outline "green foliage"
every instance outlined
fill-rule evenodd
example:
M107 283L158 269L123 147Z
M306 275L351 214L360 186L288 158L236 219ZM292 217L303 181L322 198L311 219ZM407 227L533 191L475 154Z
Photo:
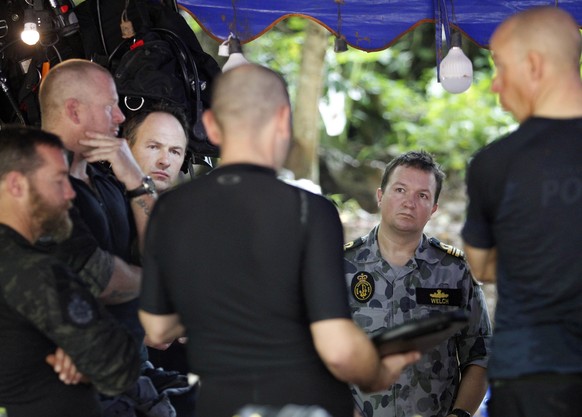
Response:
M305 35L306 20L301 18L296 17L287 19L277 25L266 34L243 46L245 55L250 61L266 66L284 75L288 84L290 95L294 96L300 69L302 48L304 43Z
M411 149L424 149L434 154L447 171L455 171L464 170L469 156L489 142L506 132L512 121L509 115L499 110L495 96L489 93L490 87L490 78L483 73L477 73L471 88L465 93L456 95L445 92L436 81L436 77L431 80L423 97L414 101L415 105L410 117L406 117L399 109L386 102L388 111L386 117L390 120L394 120L392 132L385 137L384 146L398 153Z
M448 173L455 175L462 174L471 155L487 143L504 134L515 125L510 115L500 109L496 97L490 90L492 69L488 51L475 49L471 58L474 63L474 83L467 92L460 94L451 94L445 91L436 80L436 67L433 38L432 55L427 46L421 46L419 50L401 50L415 43L405 40L384 51L370 54L352 50L342 54L328 55L328 92L343 92L346 99L346 112L349 116L347 126L340 135L331 137L322 132L322 146L335 146L360 160L373 159L387 161L399 153L415 149L424 149L434 155ZM432 56L433 61L428 67L425 56ZM420 46L426 43L416 41ZM428 33L424 36L434 36Z
M353 213L360 209L359 205L355 199L346 199L344 195L340 194L327 194L326 197L335 205L339 212L344 213Z
M489 52L467 42L462 47L474 64L474 83L468 91L457 95L448 93L436 82L436 64L433 25L425 23L407 34L385 51L369 53L351 48L342 54L333 53L333 35L329 36L329 48L326 56L325 89L321 102L328 103L343 96L347 123L342 133L330 137L321 123L321 146L338 148L360 161L377 159L386 162L397 154L409 150L422 148L434 154L449 174L457 175L462 173L470 156L485 144L513 129L515 124L509 114L502 111L495 96L490 90L492 66ZM244 45L244 52L249 60L270 67L284 75L288 83L292 99L298 82L302 48L304 44L307 20L295 17L284 20L266 34Z

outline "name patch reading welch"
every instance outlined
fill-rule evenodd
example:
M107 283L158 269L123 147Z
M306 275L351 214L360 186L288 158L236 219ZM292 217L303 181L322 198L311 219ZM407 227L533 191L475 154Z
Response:
M440 288L416 288L416 300L418 304L431 305L461 306L462 293L461 289Z

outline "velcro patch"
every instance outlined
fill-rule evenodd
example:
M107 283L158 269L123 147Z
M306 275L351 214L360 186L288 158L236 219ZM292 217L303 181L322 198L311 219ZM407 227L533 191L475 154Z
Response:
M368 301L373 296L375 289L375 284L372 275L364 271L359 271L353 276L351 284L351 290L352 294L357 301L364 303Z
M441 306L460 306L462 299L462 292L460 289L440 288L416 288L416 300L418 304Z
M88 292L80 290L68 290L65 294L61 295L61 304L64 320L77 327L86 327L93 323L98 317L98 312L93 297Z
M81 328L91 325L96 319L100 318L99 311L96 300L90 292L78 282L77 278L70 269L62 264L54 264L52 268L59 298L63 321Z

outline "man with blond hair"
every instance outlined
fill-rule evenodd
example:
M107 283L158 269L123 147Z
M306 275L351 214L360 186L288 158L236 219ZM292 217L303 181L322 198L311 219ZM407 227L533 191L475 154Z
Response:
M128 200L126 196L126 190L139 190L145 176L133 157L126 140L117 138L120 125L126 119L118 106L116 88L111 74L101 66L86 60L72 59L55 66L44 79L39 93L43 129L60 136L69 152L71 181L76 192L75 207L88 231L79 237L74 229L74 238L95 239L100 247L92 254L79 254L87 245L75 245L75 239L60 246L58 254L67 259L74 259L83 273L90 271L93 278L101 282L104 288L101 297L117 315L132 322L131 327L138 340L143 338L143 332L137 320L135 304L139 293L141 269L137 266L139 255L135 238L143 235L150 208L155 200L155 195L146 192ZM115 176L100 162L107 160ZM95 257L101 262L92 262ZM89 263L81 263L80 258Z
M68 263L87 282L94 282L102 289L100 296L107 308L132 334L141 347L143 375L137 383L150 384L150 367L144 342L145 332L138 319L138 297L141 284L141 247L149 214L157 196L153 179L144 174L132 154L126 139L116 137L125 118L118 105L118 96L112 75L104 68L88 60L71 59L57 65L51 69L42 82L39 94L43 129L60 136L68 152L70 163L70 180L76 193L72 215L74 226L72 237L56 246L55 254ZM133 389L129 408L120 397L102 400L105 416L117 416L119 406L127 409L150 402L162 403L153 388ZM152 401L139 395L152 392ZM171 410L165 397L164 408Z

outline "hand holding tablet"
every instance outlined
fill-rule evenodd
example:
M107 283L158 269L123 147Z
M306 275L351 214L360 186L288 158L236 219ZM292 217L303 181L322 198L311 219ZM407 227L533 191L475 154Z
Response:
M406 352L415 350L423 353L454 335L468 323L468 318L467 313L463 310L457 310L419 319L414 319L391 328L378 331L371 335L371 340L377 348L381 357L392 354Z

